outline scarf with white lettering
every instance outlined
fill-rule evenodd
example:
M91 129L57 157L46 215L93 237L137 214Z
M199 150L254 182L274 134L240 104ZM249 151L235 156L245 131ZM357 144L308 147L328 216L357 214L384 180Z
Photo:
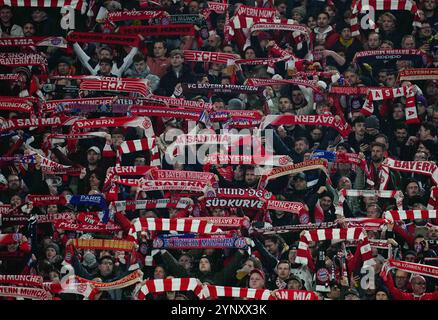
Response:
M391 221L412 220L419 219L436 219L437 217L437 210L392 210L384 212L384 213L383 217L388 220Z
M438 278L438 267L434 266L415 263L405 261L401 261L392 259L389 259L387 263L389 267L394 268L405 271L409 273L421 274L421 275L429 277Z
M21 1L15 0L0 0L0 6L7 5L7 6L16 7L36 8L40 7L47 8L54 8L71 7L76 10L80 10L83 15L86 11L87 5L87 0L59 0L55 1L39 0L25 0Z
M46 290L42 288L29 288L25 287L5 286L0 286L0 296L5 297L23 298L27 299L38 300L52 300L52 295Z
M144 176L150 171L152 167L150 166L114 166L116 167L112 167L108 168L106 177L104 182L103 191L107 192L110 185L114 185L113 181L112 181L115 175L120 176Z
M255 78L251 78L246 81L247 85L258 87L261 86L266 87L264 86L279 85L294 85L308 87L317 92L320 92L321 90L317 85L316 81L311 80L293 79L273 79Z
M104 77L96 77L92 78L88 77L84 77L80 84L80 90L98 91L125 92L140 94L145 97L150 94L147 80L143 79L118 78Z
M35 287L42 288L43 284L43 279L41 276L27 275L0 275L0 284L15 285L17 285L29 287Z
M418 68L414 69L405 69L400 71L399 74L399 81L408 81L429 80L438 80L438 69L434 68Z
M389 169L397 171L426 175L430 177L436 186L438 183L438 166L432 161L403 161L390 158L386 158L383 162L381 166L380 174L381 180L380 189L382 190L386 189L386 187L389 181Z
M13 74L9 73L5 74L6 73L0 73L0 81L17 81L19 79L19 75L17 74Z
M62 37L12 37L8 38L0 38L0 47L30 47L45 46L50 47L67 48L67 44L66 40Z
M249 223L247 219L243 217L230 216L224 217L218 217L209 216L205 217L194 217L184 218L182 219L189 220L196 220L209 222L218 227L228 229L236 229L242 227L249 227Z
M136 289L133 296L135 300L145 300L146 296L150 293L157 293L179 291L194 291L195 295L200 296L202 289L202 285L199 284L199 280L195 278L173 278L169 279L163 279L147 280L141 283Z
M43 73L47 71L47 59L43 56L39 54L35 53L0 53L0 65L11 67L26 66L39 66L43 69Z
M386 61L393 61L406 60L411 61L416 64L421 64L426 65L428 61L428 57L425 53L418 49L386 49L384 50L377 50L361 51L356 53L354 57L353 62L360 64L366 63L372 65L379 62Z
M111 105L118 97L97 97L95 98L82 98L72 99L52 100L43 102L41 105L40 113L66 112L70 111L74 111L78 110L84 113L87 112L98 112L100 106L107 105Z
M0 99L0 110L13 111L17 112L30 113L34 113L33 104L33 102L37 102L35 101L37 100L29 97L23 98L15 97L1 96Z
M153 249L174 249L178 250L199 249L222 249L227 248L232 249L232 248L244 250L249 249L245 237L238 237L230 233L229 234L213 235L206 235L199 237L191 234L179 235L160 235L153 239Z
M96 295L96 294L100 293L98 289L93 287L90 283L79 283L71 281L65 284L59 283L44 283L44 288L53 294L73 294L82 295L84 298L84 300L94 300Z
M132 10L130 11L122 11L112 12L108 13L107 20L111 22L121 21L140 20L148 20L153 19L160 18L164 16L165 11L156 11L136 10Z
M137 233L143 231L177 231L185 233L197 233L201 235L206 234L212 234L217 233L222 231L218 227L207 221L192 220L184 219L176 219L154 218L137 218L132 220L130 229L128 235L127 239L137 241L138 237Z
M130 211L138 210L143 209L164 209L173 208L177 209L190 210L192 207L192 202L190 198L180 198L178 199L161 199L139 200L135 200L115 201L110 204L110 208L112 208L115 212Z
M217 179L215 174L208 172L188 171L168 170L164 170L153 168L150 172L151 177L156 180L169 181L175 180L198 181L202 181L210 184L213 186L217 186Z
M104 224L100 223L96 225L70 222L70 221L57 220L53 224L56 229L59 229L71 231L75 231L89 233L100 233L109 234L123 230L120 227L115 225L111 223Z
M247 155L213 154L209 154L205 160L204 171L209 171L210 165L222 165L226 164L231 165L246 165L261 165L282 166L294 163L289 156L275 155L270 157L260 156Z
M371 116L374 112L374 108L373 101L390 100L400 97L406 97L406 104L405 108L406 112L406 123L409 124L415 123L419 123L418 115L417 110L415 104L415 100L414 85L395 88L390 88L370 89L367 98L364 103L362 107L361 112L366 116Z
M183 108L179 108L162 106L134 106L129 108L132 115L139 116L155 117L180 118L187 120L191 120L196 121L198 120L200 116L202 111L192 110Z
M358 217L360 218L349 218L343 219L343 223L344 227L345 225L349 228L362 228L366 231L379 231L383 225L387 223L387 220L386 220L382 218L365 218Z
M165 96L153 95L154 94L150 95L145 99L152 101L164 103L165 105L170 106L185 108L198 108L204 110L204 109L209 110L213 108L213 107L212 103L208 103L203 101L194 101L188 100L181 98L174 98Z
M349 124L341 119L338 115L327 115L267 115L259 128L263 129L270 125L278 126L283 125L318 125L330 127L338 131L341 136L345 138L350 134L351 128Z
M2 120L0 132L30 128L35 127L46 127L51 126L49 127L70 126L75 121L74 118L70 118L61 116L63 117L39 118L25 118Z
M256 94L260 95L263 91L261 89L253 86L247 85L218 84L184 83L183 82L182 87L183 91L186 92L210 94L229 94L233 93L250 94Z
M404 10L409 11L414 14L413 27L421 27L420 15L415 1L407 0L395 0L391 1L379 0L354 0L351 6L352 14L350 18L351 29L352 31L352 36L360 36L359 28L358 15L363 9L367 11L369 7L373 8L373 12L377 10L383 10L387 11L394 10ZM373 21L374 17L370 18L369 25L374 30L377 24Z
M402 209L403 202L404 196L402 191L396 190L353 190L341 189L339 192L339 196L338 203L336 207L336 215L344 215L343 210L343 204L347 196L352 197L372 197L376 196L380 198L392 198L396 200L396 204L398 209Z
M148 150L151 153L150 166L154 166L158 167L161 165L161 161L159 151L154 136L145 138L134 140L123 141L119 147L118 145L117 152L117 163L120 163L122 155L125 154Z
M309 243L313 241L336 240L361 240L362 244L359 250L360 250L364 265L365 266L373 265L376 263L373 259L371 248L369 244L367 236L363 232L363 228L347 228L345 229L324 229L305 231L303 235L300 237L300 241L298 247L297 255L295 261L296 263L300 263L306 265L308 264L308 257L310 256L309 249Z
M300 232L304 230L322 229L331 228L338 226L338 222L323 222L321 223L306 223L295 225L290 225L278 226L274 227L270 226L266 227L266 222L264 227L253 227L251 228L259 233L267 235L268 234L277 234L295 232Z
M206 62L210 63L211 62L215 63L228 65L239 58L239 55L226 53L216 52L203 51L189 50L184 50L184 60L192 62Z
M107 291L121 289L128 287L137 283L142 282L143 276L143 272L138 269L133 272L120 279L110 282L98 282L89 280L76 276L75 279L78 283L88 283L100 291Z

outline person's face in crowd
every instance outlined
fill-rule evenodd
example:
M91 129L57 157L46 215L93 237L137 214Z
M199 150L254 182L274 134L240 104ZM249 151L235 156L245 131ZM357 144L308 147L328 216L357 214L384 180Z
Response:
M339 180L338 185L338 189L347 189L347 190L352 188L352 184L350 179L347 177L343 177Z
M189 12L190 14L194 14L199 13L199 3L196 1L191 1L189 4Z
M216 30L224 30L225 26L225 19L218 19L217 23L217 27Z
M225 212L223 208L215 208L211 211L211 215L214 217L223 217L225 216Z
M279 99L279 111L282 113L289 112L293 110L292 105L290 99L284 97Z
M252 49L247 49L245 52L245 59L255 59L256 57L255 51Z
M376 136L379 132L379 129L375 128L366 128L366 132L370 135L372 136Z
M219 37L215 34L213 34L209 36L208 40L207 40L209 45L213 48L216 48L220 46L220 37Z
M50 204L52 205L48 205L47 208L47 213L49 214L53 214L58 212L58 208L56 204Z
M295 142L294 149L298 154L303 154L309 147L309 145L303 140L299 140Z
M292 18L293 20L299 22L297 23L301 23L303 19L303 16L298 12L296 11L292 13Z
M14 191L15 191L19 190L21 185L21 181L19 177L16 175L9 175L8 178L8 186L9 190Z
M438 226L430 226L427 232L427 239L430 240L438 240Z
M10 23L13 15L12 16L12 12L10 8L2 8L0 11L0 22L5 25L9 26Z
M408 197L412 197L416 196L420 194L420 190L418 184L414 182L412 182L408 184L406 188L406 194Z
M315 18L311 16L310 16L307 21L307 26L312 30L317 26L317 22Z
M361 137L365 135L366 130L365 123L363 122L356 122L354 126L354 133L355 131L356 135L361 136Z
M408 136L408 133L406 129L404 128L400 128L402 129L396 129L395 133L396 141L400 143L404 143L406 140Z
M386 82L386 86L390 87L394 87L396 83L396 76L393 74L388 74L387 77Z
M106 62L100 62L99 65L101 74L105 75L109 75L111 72L112 67L111 64L110 64Z
M233 179L236 181L243 181L244 179L244 171L243 167L239 165L239 166L235 167L237 168L233 171Z
M288 257L288 261L292 264L296 263L295 262L296 254L297 254L297 250L295 249L291 249L290 251L289 249Z
M426 282L424 278L420 277L417 277L413 279L411 283L412 283L412 289L414 294L417 295L421 295L426 292Z
M255 174L255 170L253 169L247 169L245 173L245 183L249 186L255 186L258 180L258 178Z
M222 51L225 53L233 54L234 52L232 47L228 45L224 46Z
M424 11L434 11L436 9L437 3L433 0L424 0L423 3L423 7Z
M147 66L146 62L144 60L140 60L142 61L134 62L134 67L137 72L140 73L145 71Z
M367 207L366 214L367 218L379 218L380 216L380 210L374 205L372 205Z
M395 284L396 288L401 289L405 289L408 282L408 273L402 270L397 270L395 276Z
M427 161L428 159L428 157L426 153L422 152L417 152L414 157L414 161Z
M322 61L324 58L324 53L325 49L323 45L316 45L314 48L313 54L314 56L314 61Z
M438 111L433 111L432 114L431 119L433 124L438 127Z
M254 274L251 274L249 282L249 287L253 289L263 289L265 285L265 282L261 275L257 273L252 273Z
M431 137L430 130L427 130L424 126L420 126L419 135L420 140L424 141L425 140L429 139Z
M46 259L50 261L51 260L56 256L56 250L53 248L50 247L46 249L45 254Z
M330 291L327 296L331 299L334 300L338 300L340 299L341 291L338 285L335 285L331 287Z
M381 25L382 23L382 29L385 31L391 31L395 28L395 24L394 20L391 17L385 16L382 18Z
M15 195L11 197L10 202L12 208L16 208L20 206L22 203L22 199L17 195Z
M200 262L199 260L199 271L204 272L211 272L211 265L208 259L204 258L201 258Z
M23 32L25 37L30 37L34 36L36 32L35 27L32 23L26 23L23 27Z
M374 163L378 163L382 161L383 161L384 157L384 151L382 147L378 146L373 146L371 150L371 158Z
M278 252L279 248L279 244L272 241L273 240L267 239L269 240L265 240L264 244L266 248L271 254L276 255Z
M349 72L345 72L344 76L347 81L350 85L351 86L353 86L357 84L359 80L358 75L355 73L351 72L347 71Z
M294 90L292 93L292 100L293 104L297 105L301 105L304 101L304 96L301 90Z
M98 188L100 184L100 180L94 172L93 174L91 174L89 179L90 187L93 188Z
M213 103L213 107L214 111L221 110L225 109L225 105L223 101L217 101Z
M386 82L387 74L385 71L380 71L378 74L378 82L380 83L384 83Z
M412 262L415 263L416 261L416 256L411 254L408 254L408 256L407 254L403 260L408 262Z
M114 264L112 260L110 259L103 259L101 263L99 264L98 268L102 276L106 276L110 275L113 271L114 267Z
M112 134L112 144L116 147L120 146L121 144L124 140L124 136L122 134L116 133L117 134Z
M279 13L283 15L286 13L287 7L286 3L281 3L277 5L276 8Z
M314 128L311 132L310 134L313 141L320 141L322 139L323 133L321 129L319 128Z
M403 120L404 118L404 111L402 107L398 106L397 106L395 107L394 107L392 115L394 120Z
M341 32L341 34L342 38L346 40L350 40L351 38L351 32L350 28L343 28Z
M378 34L374 33L373 33L369 35L367 44L368 44L369 49L372 50L379 48L380 44L380 42Z
M330 197L326 196L320 199L320 205L323 211L325 211L329 210L332 204L332 201Z
M377 204L378 199L377 198L376 196L371 196L369 197L364 197L363 200L366 207L367 207L374 204L374 205Z
M415 42L413 37L406 37L402 43L402 48L405 49L415 49Z
M317 18L317 23L318 27L323 29L327 27L329 23L329 20L326 14L319 14Z
M60 278L59 273L55 271L51 271L50 273L49 271L49 278L52 283L60 283Z
M420 142L420 143L417 149L417 152L422 152L426 154L426 155L428 159L431 155L431 151L426 148L424 144Z
M423 23L420 29L420 33L419 31L420 37L428 38L432 36L432 29L429 23Z
M393 49L393 46L388 42L383 42L380 46L380 48L378 49L385 50L389 50Z
M376 297L375 300L389 300L389 298L387 294L383 291L379 291L376 293Z
M353 294L349 294L345 296L345 300L360 300L360 299L357 295Z
M154 56L157 58L161 58L165 57L167 50L162 42L156 42L154 45L153 50Z
M161 266L157 266L154 271L154 279L164 279L166 275L165 271Z
M399 72L405 69L410 68L412 67L412 63L410 61L404 60L398 60L400 61L396 61L396 67L398 72Z
M33 21L38 22L44 21L47 17L47 13L46 12L39 9L35 10L34 10L31 15Z
M58 73L63 76L68 75L70 68L68 64L63 62L58 64Z
M181 55L177 54L170 58L171 67L172 66L173 68L177 68L181 67L184 61L183 57Z
M307 183L305 179L297 178L293 180L294 189L298 191L301 191L306 189L307 187Z
M178 260L179 265L181 265L186 270L190 270L192 266L192 263L190 257L186 255L181 255L179 259Z
M280 279L285 280L289 277L290 273L290 267L289 265L285 263L282 263L278 265L277 270L278 276Z
M100 155L95 152L96 151L90 150L87 154L87 158L88 164L93 165L97 164L100 158Z
M112 52L107 49L101 49L98 54L98 56L99 60L106 59L111 59L111 61L113 57L112 56Z
M169 218L176 218L177 212L178 214L178 210L175 208L169 208L168 210L169 214Z
M389 144L385 137L378 137L375 139L375 143L376 142L380 143L386 146L386 150L387 148L388 150ZM369 131L368 133L370 133Z
M134 161L134 166L142 166L146 165L146 159L143 157L136 157Z
M254 263L253 261L248 259L248 260L245 261L244 266L244 267L248 269L249 273L250 272L255 269Z
M302 289L302 283L301 283L297 280L295 279L293 279L289 281L287 285L287 289L292 290L298 290Z

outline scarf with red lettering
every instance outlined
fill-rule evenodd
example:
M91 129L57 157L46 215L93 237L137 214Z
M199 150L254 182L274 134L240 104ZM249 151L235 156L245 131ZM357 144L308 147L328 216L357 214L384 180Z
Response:
M62 37L12 37L8 38L0 38L0 47L30 47L45 46L50 47L67 48L67 44L66 40Z
M371 197L376 196L380 198L393 198L396 200L396 204L398 209L402 209L403 202L404 196L402 191L394 190L353 190L341 189L339 192L339 196L338 203L336 207L336 215L344 215L343 210L343 204L347 196L354 197Z
M177 199L162 199L140 200L113 201L110 205L117 212L128 211L132 211L142 209L164 209L173 208L186 210L190 210L192 207L192 202L190 198L181 198Z
M397 0L393 1L377 0L354 0L351 6L352 14L350 18L351 29L352 31L352 36L360 36L359 28L358 15L362 10L363 7L366 11L369 7L373 8L373 12L377 10L382 10L386 11L395 10L404 10L409 11L414 14L413 27L421 27L420 15L415 1L407 0ZM371 17L368 25L373 29L377 26Z
M159 151L154 137L149 137L141 139L124 141L117 149L117 163L120 163L122 155L125 154L148 150L151 153L150 166L155 166L159 167L161 165L161 161Z
M246 218L242 217L229 216L225 217L218 217L209 216L205 217L194 217L184 218L182 219L189 220L196 220L209 222L218 227L228 229L235 229L243 227L249 227L249 222Z
M23 298L27 299L38 300L52 300L52 296L49 292L44 289L40 288L14 287L16 286L0 286L0 296L5 297Z
M252 86L258 87L262 86L262 87L274 85L292 85L303 86L308 87L317 92L320 92L321 90L317 85L316 81L297 79L271 79L255 78L251 78L246 81L247 85Z
M13 111L18 112L29 113L33 113L34 111L33 106L33 102L35 102L35 99L31 98L23 98L13 97L1 96L0 99L0 110Z
M399 74L399 81L407 81L428 80L438 80L438 69L432 68L418 68L414 69L405 69L400 71Z
M437 217L437 210L389 210L391 211L387 211L383 214L384 218L390 221L410 220L421 219L436 219Z
M145 300L146 296L150 293L157 293L179 291L194 291L195 295L200 296L202 290L202 286L197 278L172 278L170 279L162 279L148 280L144 281L141 285L137 287L133 295L135 300Z
M99 290L88 283L79 283L71 281L65 284L61 283L44 283L44 288L50 292L54 294L73 294L82 295L84 298L84 300L94 300L95 297Z
M42 288L43 284L43 279L41 276L27 275L0 275L0 284L15 285L17 285L29 287L35 287Z
M176 231L185 233L210 234L221 232L221 229L209 222L205 221L182 219L149 218L135 218L132 222L128 235L127 239L137 241L138 237L137 233L143 231Z
M80 86L80 90L101 91L111 91L120 92L139 93L145 97L150 94L148 85L147 80L143 79L118 78L104 77L91 79L87 77L81 81Z
M357 52L354 57L353 62L360 64L366 63L372 65L377 62L386 61L393 61L406 60L426 65L428 61L428 57L425 53L418 49L386 49L384 50L373 50Z
M386 189L386 187L389 181L389 169L397 171L427 175L431 178L436 186L438 183L438 166L432 161L402 161L390 158L386 158L383 162L381 166L380 175L382 181L380 185L380 189L382 190Z
M185 35L194 36L195 34L195 30L194 25L188 24L164 24L162 25L158 25L136 26L123 26L119 27L119 32L124 35L137 35L139 34L145 36L176 36L174 35L181 36Z
M47 59L43 56L39 54L33 53L0 53L0 65L11 67L26 66L40 66L44 72L47 71Z
M369 116L374 113L374 108L373 101L390 100L400 97L406 97L406 104L405 108L406 112L406 123L411 124L420 122L415 104L415 100L414 85L395 88L390 88L370 89L367 98L364 103L362 107L361 111L365 116Z
M97 112L97 106L104 105L111 105L118 97L97 97L95 98L82 98L72 99L52 100L43 102L41 106L40 112L42 113L63 112L67 112L73 110L79 110L82 112L87 112L87 108L90 107L92 111L88 111L89 112Z
M132 10L130 11L122 11L112 12L108 13L107 20L111 22L121 21L140 20L148 20L160 18L164 16L165 11L150 11Z
M143 277L143 272L137 269L133 272L120 279L110 282L98 282L85 279L78 276L75 277L75 281L79 283L87 283L91 285L95 288L100 291L107 291L121 289L128 287L142 281Z
M76 10L80 10L83 15L86 11L87 3L85 0L59 0L55 1L39 0L21 0L23 1L15 0L0 0L0 6L7 5L13 7L23 7L30 8L28 7L36 8L40 7L47 8L54 8L71 7Z
M300 237L300 241L298 247L297 255L294 263L300 263L306 265L308 264L308 257L310 256L309 249L309 243L313 241L336 240L361 240L362 242L360 249L361 255L363 260L364 266L370 266L375 264L372 254L371 248L367 236L363 232L363 228L348 228L344 229L324 229L305 231L303 235Z
M169 107L161 106L134 106L130 108L131 114L136 116L159 117L164 117L181 118L183 119L197 121L200 116L202 111L193 110L189 110L182 108Z
M185 108L193 108L205 110L209 110L213 108L213 107L212 103L208 103L203 101L194 101L188 100L181 98L172 98L172 97L153 95L154 94L147 96L147 100L159 102L163 103L168 106L180 107Z
M341 86L331 86L329 92L330 94L345 95L368 95L369 91L372 89L380 89L382 88L376 87L371 87L359 86L355 87Z
M115 44L134 47L138 47L141 41L139 37L135 36L114 34L99 33L91 32L79 32L75 31L67 35L67 39L69 42L82 43L88 43L92 42L110 44Z
M328 164L327 160L323 159L315 159L313 160L307 160L300 163L288 165L271 169L264 172L260 181L259 186L266 184L269 180L274 179L286 175L294 174L305 171L318 169L321 170L329 177L328 170Z
M83 119L75 121L71 129L72 132L75 132L80 129L90 129L106 127L140 127L144 129L145 135L147 137L154 137L155 135L153 129L151 120L147 117L125 116L127 117L108 117L87 119Z
M185 61L200 62L211 62L221 64L229 65L235 60L239 59L239 56L235 54L217 52L201 51L189 50L184 50L184 57Z
M438 278L438 267L434 266L415 263L405 261L401 261L392 259L389 259L387 263L389 267L394 268L405 271L409 273L420 274L424 276L436 278Z
M13 81L17 81L19 79L19 75L17 74L13 74L7 73L9 74L0 73L0 81L9 81L7 80Z
M349 124L341 119L339 116L320 114L322 115L267 115L259 128L263 129L270 125L278 126L283 125L315 125L327 126L332 128L339 132L340 135L345 138L350 134L351 128Z

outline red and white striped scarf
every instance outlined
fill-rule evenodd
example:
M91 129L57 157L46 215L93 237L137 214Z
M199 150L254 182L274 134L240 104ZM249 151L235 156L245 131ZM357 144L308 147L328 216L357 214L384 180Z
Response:
M184 218L182 219L189 220L194 220L205 221L213 224L218 227L223 228L239 228L243 226L248 227L249 227L249 222L246 218L240 217L231 216L223 217L218 217L209 216L205 217L192 217Z
M132 221L131 227L128 234L128 239L137 241L137 233L143 231L175 231L187 233L210 234L221 232L221 231L218 227L207 221L180 219L151 218L150 218L137 218Z
M361 240L362 244L360 250L365 267L366 266L374 265L376 263L373 259L371 248L367 236L362 232L365 231L361 228L348 228L344 229L329 229L307 230L304 233L300 238L297 254L295 261L296 263L300 263L306 265L308 264L309 251L309 242L315 241L334 240Z
M95 77L91 78L88 76L82 77L83 79L80 84L80 90L101 91L113 91L120 92L139 93L145 97L149 95L150 92L147 81L143 79L117 78L105 77Z
M184 57L185 61L202 62L211 62L228 65L232 64L235 60L239 59L239 55L233 54L218 52L198 51L194 50L184 50Z
M272 8L264 8L248 6L241 4L240 4L236 10L235 12L235 16L242 16L260 18L273 18L275 17L277 12L276 9Z
M372 230L373 231L378 231L381 229L382 225L386 224L386 220L382 218L346 218L348 219L343 219L343 221L347 226L349 228L362 228L366 231Z
M147 100L164 103L165 105L186 108L194 108L204 110L209 110L213 108L213 107L212 103L208 103L203 101L193 101L180 98L175 98L164 96L160 96L151 94L147 98Z
M207 172L209 165L226 164L236 165L237 164L242 165L246 164L251 165L261 165L282 166L294 163L289 156L275 155L270 157L262 156L245 155L215 154L209 154L205 160L205 166L208 166L203 168Z
M381 166L380 174L381 180L380 189L382 190L386 189L386 187L389 181L389 169L397 171L412 173L421 174L429 176L436 185L438 184L438 167L435 162L431 161L403 161L390 158L386 158L383 162Z
M0 275L0 284L15 285L30 287L35 287L42 288L43 284L43 279L41 276L27 275Z
M114 102L118 97L97 97L95 98L86 98L70 99L54 100L46 101L41 104L41 109L38 111L41 113L46 113L59 112L70 111L68 110L79 108L79 105L92 106L110 104Z
M151 177L156 180L169 181L175 180L198 181L202 181L213 185L217 184L217 178L214 173L208 172L189 171L167 170L162 170L153 168L150 172Z
M163 199L141 200L137 200L115 201L109 204L117 212L126 211L130 211L144 209L163 209L172 208L188 210L192 207L192 202L190 198L181 198L177 199Z
M5 297L23 298L27 299L38 300L52 300L52 296L49 291L46 290L41 288L29 288L25 287L5 286L0 286L0 296Z
M144 138L135 140L130 140L122 142L120 146L117 149L117 163L120 163L122 155L125 154L148 150L151 153L150 166L154 166L158 167L161 165L161 161L159 151L154 137L148 137Z
M247 85L252 86L258 87L261 86L282 85L292 85L303 86L308 87L317 92L321 91L319 87L317 86L317 82L312 80L292 79L277 79L275 80L273 79L255 78L251 78L247 80Z
M421 27L420 17L417 6L415 2L416 1L406 0L354 0L351 7L352 13L350 18L350 22L352 31L352 36L360 36L358 18L358 13L361 12L362 8L366 10L371 7L374 11L379 10L383 10L387 11L392 10L404 10L412 12L414 16L413 26L417 27ZM369 24L372 29L376 28L375 27L375 22L371 18Z
M370 89L361 111L365 116L370 116L374 111L373 101L390 100L400 97L406 97L406 123L410 124L415 123L419 123L418 115L417 110L415 104L415 100L414 85L395 88L388 88Z
M327 115L267 115L262 123L261 122L260 128L263 129L270 125L278 126L283 125L312 125L316 126L318 125L330 127L334 129L339 132L342 137L347 137L351 131L351 128L349 124L341 119L339 116Z
M50 292L54 294L65 294L67 293L81 295L84 297L84 300L94 300L95 296L99 293L98 289L93 287L90 283L80 283L76 282L75 283L73 279L66 284L58 283L44 283L44 288Z
M277 200L268 200L266 209L269 210L274 210L292 213L295 214L300 214L307 211L305 208L305 204L300 202L283 201Z
M146 296L150 293L157 293L179 291L193 291L199 298L201 295L202 287L203 286L199 284L199 280L195 278L173 278L169 279L163 279L147 280L136 288L136 290L133 295L135 300L145 300Z
M116 167L112 167L108 168L107 173L103 187L103 191L106 192L111 185L115 185L116 184L112 181L115 175L120 176L144 176L150 171L152 167L150 166L114 166Z
M392 210L384 212L384 213L383 217L388 220L391 221L409 220L422 219L436 219L437 217L437 210Z
M402 208L404 196L402 191L398 190L353 190L341 189L339 192L339 196L338 203L336 207L336 215L344 215L343 210L343 204L347 196L352 197L372 197L376 196L380 198L394 198L396 201L397 208L401 210Z
M80 10L82 14L84 14L87 6L87 0L59 0L55 1L47 0L0 0L0 6L6 5L12 7L29 7L36 8L40 7L47 8L54 8L71 7L77 10Z
M107 133L105 132L89 132L87 133L65 134L49 134L47 137L48 140L55 139L80 139L78 140L97 138L95 137L105 138Z

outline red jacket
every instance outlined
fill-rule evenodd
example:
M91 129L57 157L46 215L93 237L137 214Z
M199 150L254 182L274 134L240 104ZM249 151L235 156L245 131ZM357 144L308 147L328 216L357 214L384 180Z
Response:
M425 293L417 297L414 293L410 293L404 292L394 286L393 278L392 277L390 273L389 273L386 279L385 278L383 279L391 294L394 300L438 300L438 290L433 292L434 293Z

